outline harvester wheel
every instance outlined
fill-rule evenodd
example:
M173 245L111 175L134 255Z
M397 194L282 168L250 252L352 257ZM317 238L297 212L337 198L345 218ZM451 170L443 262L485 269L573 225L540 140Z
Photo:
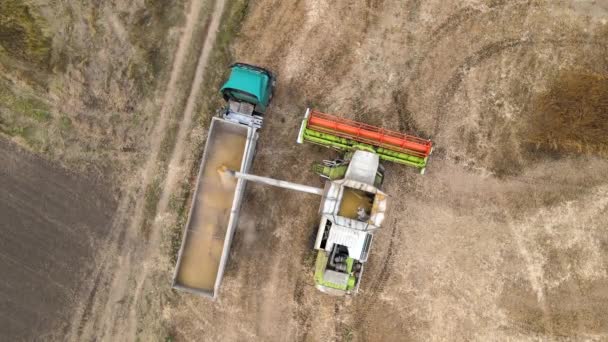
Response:
M317 237L319 227L315 225L310 229L311 234L309 235L308 244L308 249L312 250L313 252L315 249L315 245Z
M377 188L381 188L384 181L385 169L383 165L381 164L379 164L377 171L377 176L376 178L380 178L378 182L377 181L375 185ZM379 179L375 179L377 180Z
M378 171L381 172L381 173L383 176L385 172L385 168L384 165L380 164L378 166Z

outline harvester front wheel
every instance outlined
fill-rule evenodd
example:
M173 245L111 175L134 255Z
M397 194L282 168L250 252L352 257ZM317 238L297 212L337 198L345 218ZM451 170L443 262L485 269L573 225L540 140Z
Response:
M381 188L382 185L384 180L385 171L385 167L381 164L380 163L377 170L376 177L375 185L377 188Z

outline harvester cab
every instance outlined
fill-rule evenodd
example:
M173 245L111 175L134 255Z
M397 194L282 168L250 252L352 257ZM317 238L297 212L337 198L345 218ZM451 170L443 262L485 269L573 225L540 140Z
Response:
M263 121L263 116L271 100L275 83L275 76L269 71L259 67L243 63L236 63L231 66L231 70L229 78L221 88L221 92L228 105L223 110L222 116L227 120L257 128L261 128Z

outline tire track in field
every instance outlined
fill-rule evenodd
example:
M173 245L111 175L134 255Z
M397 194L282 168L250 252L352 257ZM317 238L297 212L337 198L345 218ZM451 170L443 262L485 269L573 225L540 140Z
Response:
M510 13L517 11L528 10L532 7L537 7L541 5L537 5L528 0L521 2L500 2L490 6L487 11L483 11L477 8L466 7L459 10L447 17L444 21L431 31L428 40L422 44L422 51L414 56L407 64L411 71L404 79L405 89L403 96L407 98L409 94L419 78L423 64L437 47L439 43L447 38L460 27L475 20L479 21L481 17L503 15L507 15L503 12ZM409 126L413 124L409 122L407 110L399 113L400 126ZM437 134L440 118L438 118L435 124L434 131L429 133ZM441 116L441 106L438 111Z
M441 124L448 110L448 105L460 88L469 70L487 61L496 56L518 48L526 48L545 44L551 46L555 49L566 48L570 48L577 45L595 45L599 47L604 47L608 46L608 42L604 41L591 41L575 39L541 39L537 40L531 39L513 38L515 39L507 39L485 45L473 54L466 57L463 62L457 68L443 88L438 101L436 119L433 133L435 136L439 132Z
M379 294L383 291L386 284L390 276L390 267L392 266L395 241L397 237L397 229L396 222L393 222L393 228L391 234L389 245L387 249L387 253L385 258L382 264L382 267L376 281L374 283L370 288L370 292L373 294L369 301L375 302Z
M415 57L412 66L412 71L410 75L406 80L406 84L410 84L419 78L421 65L435 49L439 42L447 38L453 32L463 25L475 19L478 20L480 16L487 15L494 15L506 11L512 11L519 8L528 10L530 6L538 6L530 3L530 1L526 1L521 3L503 3L492 6L486 13L478 9L470 7L466 7L457 11L453 14L449 16L430 33L428 40L424 43L423 52Z
M296 282L295 288L293 294L293 299L297 307L294 314L294 317L297 323L297 328L295 337L296 341L306 341L310 330L312 327L312 323L311 321L312 315L311 311L309 307L305 307L306 303L304 302L305 290L306 285L303 279L299 278Z
M362 340L367 340L365 333L368 329L364 329L366 324L368 314L378 300L379 295L383 292L387 282L390 277L390 272L393 262L393 257L395 245L395 241L398 236L396 221L395 220L392 224L391 234L387 252L381 265L380 271L377 277L375 277L373 282L366 291L366 294L369 293L363 300L358 310L357 317L355 321L355 327L361 327L362 329L357 331L362 335Z
M439 131L441 123L447 111L447 106L459 88L470 69L486 61L511 49L525 45L530 45L530 41L519 39L507 39L491 43L484 46L473 54L466 57L462 64L458 66L442 90L438 103L435 124L432 134L436 135Z

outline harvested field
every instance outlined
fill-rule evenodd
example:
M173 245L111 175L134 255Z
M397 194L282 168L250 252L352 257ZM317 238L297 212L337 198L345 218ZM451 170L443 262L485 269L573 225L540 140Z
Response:
M68 330L54 330L56 340L286 341L608 340L608 185L606 151L606 78L608 74L608 7L603 1L493 0L374 0L360 1L195 0L176 3L172 17L185 27L179 34L170 30L161 6L139 12L148 1L125 3L123 16L114 15L113 4L60 6L56 13L91 13L85 23L64 35L54 35L52 49L45 51L46 38L16 47L40 52L24 62L15 62L23 53L0 54L0 65L19 66L0 82L0 130L42 154L46 145L50 156L90 163L97 174L116 161L122 194L106 251L98 260ZM177 251L210 118L221 101L216 91L231 59L263 66L277 74L277 88L260 135L253 173L316 186L323 184L310 170L310 163L337 156L327 149L294 143L306 107L432 139L436 146L425 175L399 165L387 164L383 190L389 195L386 225L376 236L358 296L350 298L331 298L313 287L314 255L311 250L317 223L318 197L249 183L223 283L217 302L169 289ZM42 97L25 65L38 65L46 52L55 57L64 45L72 47L68 65L54 65L65 75L56 79L41 67L35 71L49 77L52 97ZM108 54L130 52L114 69L112 58L90 56L90 63L83 63L74 52L91 48L79 39L90 36L109 47ZM171 37L164 59L175 54L171 71L161 69L170 82L155 87L155 40ZM23 16L22 26L36 32L54 12L43 6L39 16ZM150 21L163 23L162 30L146 36L146 29L132 31L139 21L145 29ZM223 17L214 51L209 51L217 32L196 26L214 25ZM70 306L58 296L57 303L49 303L48 312ZM130 104L140 94L162 99ZM67 133L46 138L44 128ZM201 67L205 73L192 73L198 55ZM140 37L145 45L133 50L130 45ZM81 114L89 107L101 116ZM13 187L2 196L22 193ZM10 1L10 9L20 8L18 2ZM79 195L94 187L77 188Z
M90 276L99 248L104 245L111 223L116 201L103 184L98 184L93 180L71 173L23 150L5 139L0 139L0 218L0 271L2 278L0 289L0 339L8 341L60 339L71 323L70 314L77 303L83 282Z
M359 296L352 298L331 298L313 289L311 239L316 221L317 199L301 194L250 184L218 302L182 294L165 311L165 322L173 326L176 340L252 340L339 341L608 339L608 179L608 163L598 151L603 138L605 95L601 90L608 71L606 28L608 13L603 4L579 6L578 2L512 1L368 1L360 3L312 0L289 2L267 0L251 3L235 47L237 60L266 66L278 74L277 91L261 134L253 172L312 185L322 184L308 169L312 161L330 158L333 152L313 146L295 144L299 121L307 106L365 122L432 138L437 146L424 177L405 167L388 164L384 189L390 196L386 228L377 234ZM554 152L551 132L572 133L571 139L589 139L581 150L564 141ZM571 123L579 103L585 105L585 121Z

